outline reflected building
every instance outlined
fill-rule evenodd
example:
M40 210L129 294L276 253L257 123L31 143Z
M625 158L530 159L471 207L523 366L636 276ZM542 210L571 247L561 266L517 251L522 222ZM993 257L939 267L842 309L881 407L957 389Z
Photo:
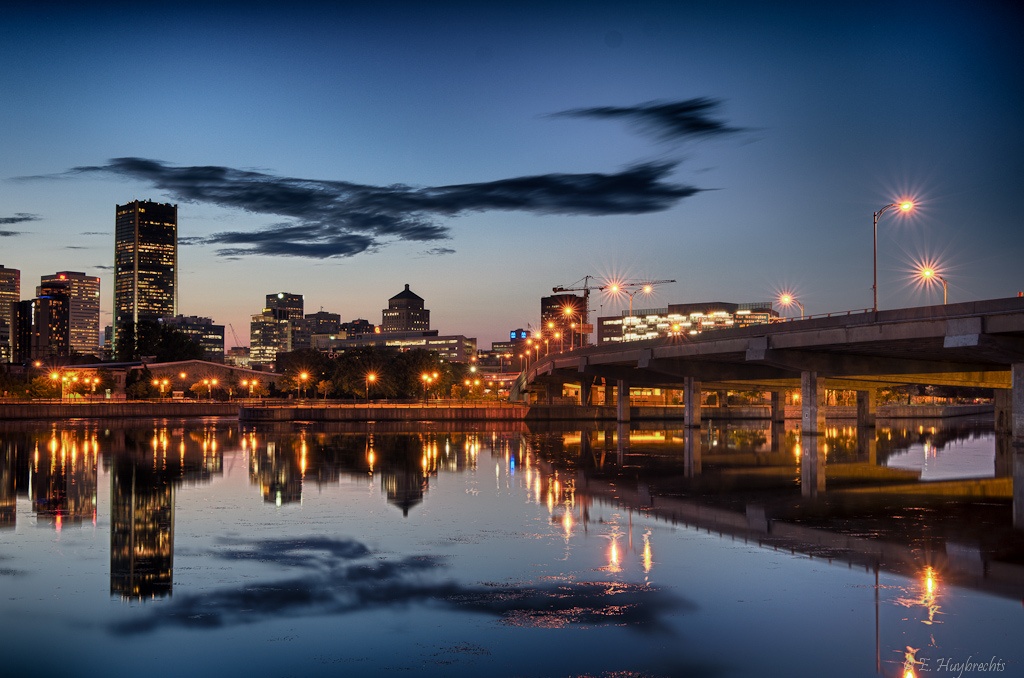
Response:
M174 506L175 493L174 484L167 478L127 456L115 458L111 476L111 549L110 592L123 598L136 599L163 597L171 594L173 573Z
M0 529L16 527L16 511L17 483L16 464L17 448L10 440L0 441Z
M302 487L305 458L305 453L300 449L297 454L289 450L287 445L278 445L277 441L270 440L262 448L254 447L250 453L250 479L252 483L259 486L265 502L279 505L300 502L302 497Z
M97 483L97 459L95 448L88 439L88 433L79 440L79 432L68 431L58 434L52 434L44 449L40 449L40 441L36 441L36 451L29 469L29 484L33 509L39 522L52 522L58 530L67 523L77 524L86 521L95 522Z

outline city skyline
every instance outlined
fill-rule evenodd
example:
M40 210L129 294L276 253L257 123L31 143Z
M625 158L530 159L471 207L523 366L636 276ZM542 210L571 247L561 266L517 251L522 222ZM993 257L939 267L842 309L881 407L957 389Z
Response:
M886 213L878 223L878 296L881 309L942 302L942 288L919 289L911 275L916 261L931 263L948 284L949 303L1015 295L1024 285L1017 270L1024 247L1019 187L1024 136L1018 126L1024 56L1015 39L1021 11L999 3L937 5L904 2L823 8L797 2L769 9L750 2L709 7L654 3L541 6L527 3L487 8L461 3L383 8L220 4L122 11L116 3L45 10L29 4L12 8L0 34L7 69L0 79L14 104L0 114L10 136L0 166L0 264L21 271L23 299L39 276L66 269L100 276L102 290L113 290L113 207L136 199L178 204L179 249L178 313L212 318L243 336L266 294L284 290L304 296L307 307L374 321L392 292L409 283L426 301L440 332L477 337L481 349L507 337L510 329L539 325L539 299L584 277L679 280L633 302L636 309L715 300L773 301L782 290L791 290L809 314L871 307L871 213L907 196L918 203L912 215ZM628 303L593 294L590 317L614 315ZM101 325L111 324L111 294L103 293ZM148 25L144 36L130 33L139 20Z

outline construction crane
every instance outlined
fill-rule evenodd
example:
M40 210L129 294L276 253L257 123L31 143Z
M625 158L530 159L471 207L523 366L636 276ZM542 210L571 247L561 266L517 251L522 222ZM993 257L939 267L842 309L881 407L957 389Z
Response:
M632 316L633 297L638 293L650 294L656 285L675 283L677 280L644 280L641 281L612 282L596 289L607 292L612 295L626 294L629 299L629 315Z
M590 332L584 332L586 322L590 310L589 303L589 295L591 290L598 290L602 289L602 285L592 284L592 281L597 282L597 277L588 275L580 280L565 286L555 286L552 291L557 294L560 293L583 292L583 307L578 314L581 326L578 333L582 344L586 336ZM578 315L574 310L572 315ZM571 344L571 334L570 336L570 346Z
M237 334L234 329L232 323L229 323L229 328L235 343L235 347L243 346L239 339Z

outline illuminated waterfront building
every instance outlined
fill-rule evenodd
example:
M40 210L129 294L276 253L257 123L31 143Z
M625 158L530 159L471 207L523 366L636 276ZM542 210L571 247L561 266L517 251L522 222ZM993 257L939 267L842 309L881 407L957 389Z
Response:
M664 308L634 310L631 316L627 311L618 316L598 318L598 344L651 339L661 337L694 335L710 330L769 323L779 318L778 312L773 309L771 302L738 303L716 302L703 302L699 303L674 304Z
M423 299L410 290L410 285L406 284L405 289L389 299L389 308L382 311L381 333L409 332L425 332L430 330L430 311L424 308L425 304Z
M100 277L89 276L81 272L62 271L51 275L41 276L41 284L37 291L37 296L44 295L43 289L59 283L68 296L69 333L68 342L71 351L83 355L99 354L100 348Z
M266 302L262 311L251 316L250 329L250 350L249 361L251 366L273 366L278 353L293 351L293 323L303 320L304 301L302 295L283 292L266 295Z
M164 204L147 201L136 201L116 207L114 266L114 351L116 352L120 334L128 323L135 325L144 320L154 321L177 315L177 205Z
M37 360L50 360L67 357L70 353L69 340L69 315L68 298L65 285L52 284L40 288L42 293L39 297L14 304L15 313L11 335L12 339L11 348L14 362L25 363Z
M12 341L11 334L13 330L15 309L13 305L20 301L20 271L0 265L0 363L9 363L13 360Z

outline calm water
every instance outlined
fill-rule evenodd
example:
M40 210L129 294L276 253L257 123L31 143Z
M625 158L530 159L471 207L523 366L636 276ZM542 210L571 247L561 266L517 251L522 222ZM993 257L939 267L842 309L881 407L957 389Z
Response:
M984 661L1004 675L1024 675L1024 549L1008 495L965 500L956 479L993 488L1012 472L1014 452L983 422L918 422L878 428L876 442L837 426L818 447L786 428L710 423L698 433L675 430L530 430L510 426L453 431L425 423L402 432L377 425L353 429L247 428L229 420L6 424L0 431L0 644L3 675L179 675L708 676L903 676L910 655L920 676L956 676L955 663ZM943 497L911 492L922 480L945 482Z

